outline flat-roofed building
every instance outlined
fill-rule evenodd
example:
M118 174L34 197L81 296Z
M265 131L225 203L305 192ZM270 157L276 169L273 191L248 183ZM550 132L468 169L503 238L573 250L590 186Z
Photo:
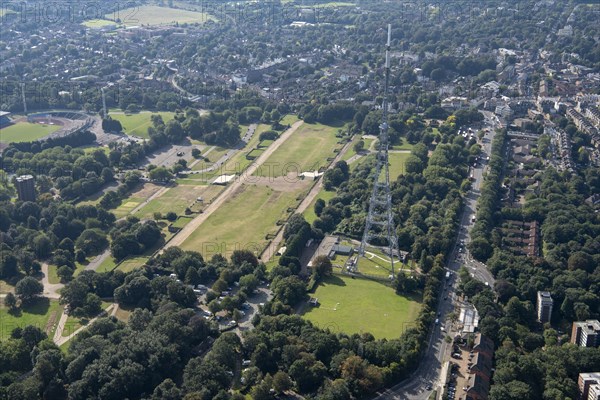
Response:
M19 200L24 201L35 201L36 197L35 191L34 178L32 175L22 175L17 177L15 182L18 196Z
M580 395L580 400L590 400L590 393L598 393L597 388L590 390L592 386L598 386L600 383L600 372L593 372L589 373L579 373L578 383Z
M581 347L600 347L600 322L597 320L588 320L586 321L577 321L573 323L572 330L571 339L571 343L576 344Z
M546 291L537 291L537 318L539 322L543 323L550 322L552 313L553 304L553 300L550 292Z

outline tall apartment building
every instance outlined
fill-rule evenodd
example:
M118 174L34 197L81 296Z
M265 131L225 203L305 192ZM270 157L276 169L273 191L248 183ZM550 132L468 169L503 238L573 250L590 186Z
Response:
M578 381L580 396L580 400L598 400L600 393L600 372L594 372L590 373L580 373Z
M597 320L588 320L586 321L577 321L573 323L571 337L571 343L575 344L581 347L600 347L600 322Z
M24 201L35 201L36 197L35 190L34 179L32 175L23 175L16 178L16 187L18 195L19 200Z
M589 387L589 391L588 396L586 400L600 400L600 384L594 384Z
M552 313L553 304L553 300L551 296L550 292L544 291L537 291L537 313L538 321L542 323L550 322Z

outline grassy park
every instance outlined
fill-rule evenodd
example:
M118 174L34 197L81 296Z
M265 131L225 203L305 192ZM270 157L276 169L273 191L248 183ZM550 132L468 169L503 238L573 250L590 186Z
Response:
M288 216L287 208L296 205L298 192L276 191L269 187L256 185L242 185L239 190L211 215L207 219L200 227L185 240L181 247L186 250L200 251L206 259L218 252L228 256L237 248L245 248L260 252L267 244L266 234L277 232L277 221Z
M324 200L326 203L334 197L335 197L336 193L335 191L326 191L325 189L321 189L321 190L313 200L306 210L305 210L303 214L305 219L308 223L312 224L317 217L314 211L314 206L317 200L320 199Z
M59 125L50 125L26 122L20 122L0 129L0 142L5 143L34 141L45 137L61 128Z
M389 171L390 181L395 181L399 176L405 172L405 163L407 159L410 155L410 152L390 152L388 156L389 156Z
M148 139L149 137L147 131L148 127L152 126L151 117L153 114L157 114L161 115L165 123L173 118L174 114L173 112L158 112L156 113L147 111L143 111L138 113L130 114L123 112L116 112L111 110L109 113L110 117L121 122L123 128L123 132L128 135L132 135Z
M119 21L126 26L153 25L171 25L189 23L204 23L210 20L216 21L216 18L206 13L151 5L144 5L120 10L106 15L105 18L112 20Z
M77 317L69 315L65 324L62 334L63 337L67 337L83 326L87 325L91 319L86 317ZM112 304L111 302L101 301L101 309L105 310Z
M48 324L53 325L57 323L62 313L62 309L57 300L51 300L40 297L31 304L19 310L15 313L11 313L4 305L0 305L0 340L4 340L8 338L12 330L17 327L24 327L28 325L32 325L37 327L46 332L50 335L54 328ZM51 317L53 321L49 321Z
M245 147L241 149L222 166L213 171L204 172L198 175L198 179L209 182L218 176L225 174L239 174L247 168L254 160L248 159L246 158L246 154L252 150L257 149L260 143L259 138L261 133L270 129L270 126L265 124L259 124L252 138ZM229 149L226 149L217 157L215 153L218 148L214 148L207 156L211 162L215 162ZM193 166L192 170L201 170L207 167L207 163L201 162ZM241 126L242 135L246 133L247 126ZM258 152L257 156L264 151L264 146L257 150ZM189 177L194 179L194 174Z
M149 219L153 218L154 213L158 212L163 215L171 211L176 213L181 216L187 207L193 208L197 205L202 206L197 202L197 198L202 197L204 204L208 204L222 189L222 187L205 185L190 185L178 184L164 192L140 208L134 215L141 219Z
M420 309L420 299L416 297L412 298L397 295L394 289L381 283L366 279L354 279L350 277L334 275L323 280L312 296L318 298L319 305L316 307L306 306L304 317L322 328L328 328L335 332L343 332L348 334L370 332L378 339L387 338L387 339L398 338L413 322L416 318Z
M89 28L96 29L100 29L106 26L115 25L117 24L113 21L104 19L93 19L89 20L86 20L81 24Z
M328 165L327 158L334 156L334 149L342 147L337 143L339 139L335 136L339 128L320 124L310 124L304 123L298 130L267 159L264 165L255 172L255 175L267 177L276 177L283 176L286 172L298 172L313 171Z

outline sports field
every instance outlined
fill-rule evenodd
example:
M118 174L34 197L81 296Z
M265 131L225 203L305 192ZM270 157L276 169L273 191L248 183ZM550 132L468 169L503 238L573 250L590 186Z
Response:
M158 112L156 113L145 111L133 114L127 114L123 112L116 112L110 111L109 113L110 117L121 122L124 134L133 135L148 139L149 137L147 131L148 127L152 126L151 117L154 114L160 114L162 117L165 123L173 118L174 114L173 112Z
M337 143L339 139L335 136L339 128L318 124L310 124L304 123L282 146L277 149L255 173L255 175L266 177L277 177L285 175L288 173L299 172L314 171L328 164L327 158L335 156L334 149L343 147Z
M197 229L185 240L181 247L186 250L192 250L201 252L205 260L218 252L228 257L235 249L248 249L260 253L267 244L266 234L274 233L278 230L277 221L288 215L287 208L296 205L299 192L285 191L276 191L270 187L258 185L241 185L240 189L236 192Z
M90 28L99 29L103 27L112 25L116 25L117 24L113 21L102 19L93 19L85 21L81 24L83 25Z
M143 6L138 6L121 10L105 15L106 19L118 21L127 26L152 25L171 25L187 23L204 23L210 20L216 21L216 18L206 13L192 11L181 9L176 9L151 5L145 5Z
M56 131L62 127L58 125L50 125L26 122L19 122L4 128L0 129L0 142L6 143L17 142L26 142L40 139Z
M0 305L0 340L4 340L8 338L12 330L17 327L24 327L28 325L33 325L45 331L50 317L53 317L54 323L57 323L62 313L61 307L57 300L50 300L46 298L39 298L25 308L21 309L15 314L10 314L4 304ZM54 330L52 328L50 332Z
M335 332L343 332L349 334L370 332L377 339L388 338L386 339L398 338L407 328L412 327L421 307L419 298L409 298L397 295L392 288L375 281L364 279L353 279L349 277L334 275L325 279L311 296L318 298L319 305L316 307L306 306L304 316L306 318L322 328L328 328Z

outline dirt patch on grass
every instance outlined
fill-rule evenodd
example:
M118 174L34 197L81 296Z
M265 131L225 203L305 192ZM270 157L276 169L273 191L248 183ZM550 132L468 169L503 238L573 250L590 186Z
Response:
M139 189L129 195L131 197L148 198L158 190L162 187L161 186L153 184L154 183L144 183Z
M253 176L249 178L248 184L254 184L257 186L262 186L270 188L277 192L296 192L309 187L312 182L312 179L302 179L296 176L295 172L285 177L278 177L274 178L270 177L263 177Z

